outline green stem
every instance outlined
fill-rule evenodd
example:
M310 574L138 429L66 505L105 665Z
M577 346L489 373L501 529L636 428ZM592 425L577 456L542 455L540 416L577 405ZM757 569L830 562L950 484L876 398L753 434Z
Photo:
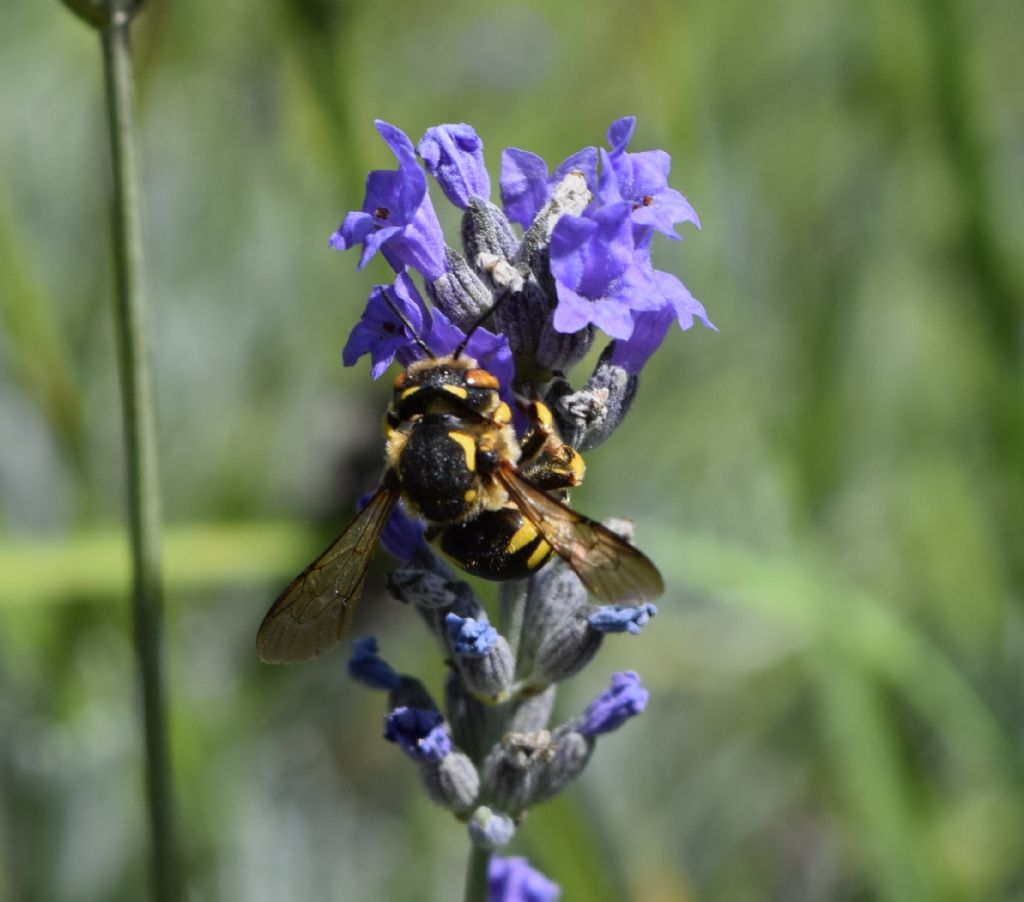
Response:
M490 851L479 848L475 846L471 846L467 868L464 897L464 902L488 902L489 892L489 870L491 855Z
M143 285L143 254L138 171L133 110L134 90L129 37L132 4L109 0L110 19L101 32L113 174L113 229L115 270L114 321L119 363L126 456L133 585L134 636L141 688L146 765L146 786L151 837L153 898L159 902L173 902L180 897L166 709L162 677L161 637L162 583L160 556L160 511L153 396L146 340Z

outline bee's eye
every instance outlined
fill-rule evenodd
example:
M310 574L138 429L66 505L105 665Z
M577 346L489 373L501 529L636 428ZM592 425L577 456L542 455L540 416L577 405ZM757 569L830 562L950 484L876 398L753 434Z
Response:
M481 388L498 390L499 383L496 377L486 370L480 369L474 369L466 372L465 377L465 382L467 386L475 388Z

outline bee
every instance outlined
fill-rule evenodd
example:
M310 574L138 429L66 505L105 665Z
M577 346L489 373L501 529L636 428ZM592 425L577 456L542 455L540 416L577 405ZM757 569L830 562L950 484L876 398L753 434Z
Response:
M527 577L556 554L563 558L595 597L605 603L640 604L663 594L663 582L657 569L643 553L599 523L567 506L568 489L581 483L585 468L581 454L559 438L550 409L538 400L524 405L530 423L521 440L517 439L509 404L501 399L499 379L462 352L465 342L453 355L416 361L397 377L384 421L386 467L376 492L343 533L284 589L264 618L257 636L258 653L265 663L293 663L315 658L341 641L352 620L376 546L393 509L400 500L429 525L425 536L464 571L495 581Z

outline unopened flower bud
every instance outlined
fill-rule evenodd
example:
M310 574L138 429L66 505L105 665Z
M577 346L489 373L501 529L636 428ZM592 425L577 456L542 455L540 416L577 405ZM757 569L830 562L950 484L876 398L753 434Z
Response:
M493 306L494 300L491 291L469 265L463 256L450 248L446 248L447 271L428 284L428 292L439 310L443 313L463 332L467 331Z
M547 399L559 428L559 432L565 442L582 451L590 450L605 440L622 422L629 410L637 391L638 376L611 362L610 345L603 352L593 373L582 390L575 392L563 381L552 387Z
M556 695L556 689L554 685L550 685L541 692L520 702L508 723L507 731L517 733L530 733L539 731L547 727L551 716Z
M468 825L469 835L474 846L491 851L500 849L507 845L515 835L516 827L514 819L504 812L492 809L486 806L480 806L474 810Z
M449 671L445 684L445 705L450 729L456 744L474 760L482 760L487 748L489 712L490 707L469 692L463 682L460 673L454 669Z
M539 777L540 768L551 756L551 735L546 729L530 734L507 734L492 750L483 764L483 778L486 796L494 801L498 806L514 815L522 812L528 807L533 796Z
M486 202L490 196L490 181L483 157L483 143L473 128L464 123L442 125L428 128L416 149L427 170L436 180L447 198L457 207L465 208L473 198Z
M560 792L582 772L588 762L594 747L594 740L574 731L569 730L556 736L551 757L538 769L538 775L530 805L548 800Z
M439 760L429 760L421 764L421 775L429 794L434 801L458 815L463 816L472 811L479 792L480 782L479 775L472 762L466 754L457 750L453 750Z
M478 261L479 255L492 255L505 260L512 260L518 252L519 242L504 212L492 203L478 200L471 200L462 218L461 231L462 242L469 260Z
M515 663L508 643L487 621L484 615L479 620L450 613L446 617L450 646L468 690L484 700L498 702L506 698L514 676Z

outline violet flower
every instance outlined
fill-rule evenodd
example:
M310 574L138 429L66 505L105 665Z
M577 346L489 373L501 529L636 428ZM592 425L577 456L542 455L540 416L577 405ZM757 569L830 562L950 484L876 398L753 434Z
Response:
M336 250L346 250L357 244L364 246L358 267L362 269L379 249L396 271L400 272L404 266L411 266L432 282L446 271L444 238L427 190L426 176L417 161L411 141L401 130L378 119L375 126L399 161L398 171L382 170L371 171L366 180L366 192L361 210L349 213L329 240L329 245Z

